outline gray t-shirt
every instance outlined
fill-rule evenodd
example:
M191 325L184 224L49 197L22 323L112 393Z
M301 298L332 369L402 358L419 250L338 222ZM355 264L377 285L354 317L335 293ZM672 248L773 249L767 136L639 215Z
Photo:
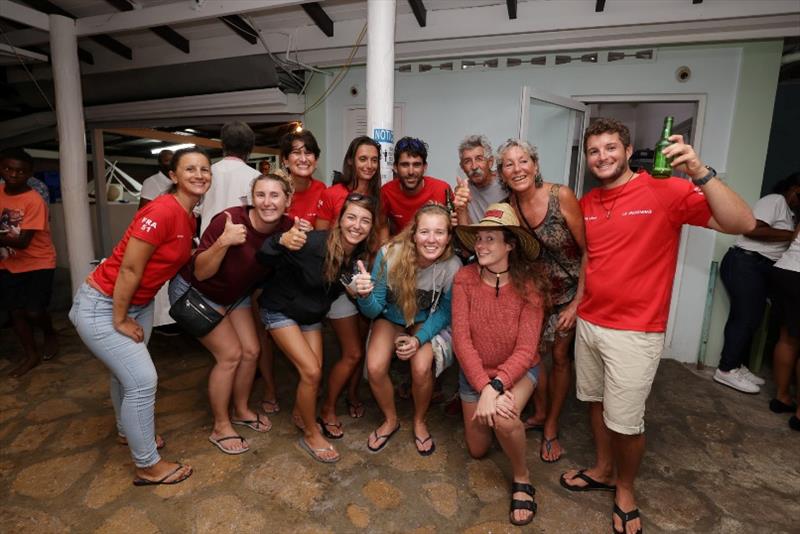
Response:
M508 191L500 178L496 177L489 185L483 188L479 188L468 181L471 199L468 205L468 212L470 223L476 223L481 220L488 206L495 203L501 202L508 197Z

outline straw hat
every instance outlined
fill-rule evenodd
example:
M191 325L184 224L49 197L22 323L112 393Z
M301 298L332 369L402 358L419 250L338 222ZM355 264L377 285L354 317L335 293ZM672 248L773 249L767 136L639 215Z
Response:
M519 221L511 205L507 203L496 203L488 206L483 217L479 223L465 226L461 225L456 227L456 233L462 244L470 251L474 251L477 231L506 229L512 232L517 238L526 257L530 260L538 258L540 248L537 239L531 234L520 226Z

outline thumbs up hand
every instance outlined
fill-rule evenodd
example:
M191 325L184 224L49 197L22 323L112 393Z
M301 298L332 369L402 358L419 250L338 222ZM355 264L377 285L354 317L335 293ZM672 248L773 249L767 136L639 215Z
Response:
M457 184L454 193L453 205L456 211L465 210L471 199L470 191L467 183L462 177L457 177L456 180Z
M286 248L292 251L296 251L302 248L306 242L307 238L306 232L303 228L303 223L309 224L308 222L295 216L294 220L294 224L291 229L283 233L279 239L279 243Z
M219 244L226 247L240 245L246 241L247 234L247 230L244 224L239 224L233 223L232 218L229 212L225 211L226 220L223 232L218 239Z
M354 275L353 279L355 283L355 292L359 297L363 298L369 295L374 290L374 284L370 274L365 267L363 261L359 260L357 262L358 273Z

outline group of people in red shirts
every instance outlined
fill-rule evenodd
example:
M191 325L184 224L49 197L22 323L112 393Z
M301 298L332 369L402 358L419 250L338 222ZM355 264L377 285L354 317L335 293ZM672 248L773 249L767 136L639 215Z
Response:
M171 302L193 289L225 316L215 329L200 339L216 358L208 383L214 421L209 441L224 454L242 454L251 447L235 426L266 433L273 426L268 416L280 410L272 368L272 341L296 368L300 377L291 418L302 434L297 446L318 462L335 463L341 455L332 443L346 432L335 407L343 391L351 418L365 415L357 388L366 354L366 377L384 420L367 438L367 451L383 451L400 427L389 370L393 357L408 361L414 410L411 424L417 453L426 457L436 452L435 436L425 421L436 377L456 357L460 366L458 387L468 451L476 459L486 454L495 435L512 464L510 522L527 525L536 515L535 493L525 459L525 425L543 428L540 458L548 463L562 458L557 419L571 380L570 355L574 345L578 398L588 403L597 456L593 467L564 472L560 483L567 491L614 491L613 530L630 534L642 530L633 486L644 451L644 407L661 355L681 226L689 223L731 233L749 232L756 225L750 209L678 135L664 152L688 178L656 179L627 165L633 149L627 127L614 119L595 119L583 136L587 167L600 185L578 201L570 188L542 180L537 150L524 140L509 139L494 154L483 136L469 136L458 150L467 181L459 179L454 192L446 182L427 176L427 145L419 139L405 137L395 144L393 181L380 185L380 146L369 137L354 138L345 155L341 173L329 188L313 176L321 150L310 131L288 133L280 142L281 170L260 174L245 164L254 139L247 125L233 122L222 129L224 160L213 166L201 148L177 150L168 169L173 188L141 209L110 257L91 274L76 296L70 316L84 342L110 369L118 431L134 457L137 485L175 484L192 475L190 466L163 460L157 451L166 443L156 434L153 413L157 375L146 346L152 323L152 297L169 279ZM339 340L342 356L331 369L318 411L317 402L322 382L322 321L327 318ZM267 385L259 409L247 405L258 365ZM546 382L551 385L531 421L519 417L529 400ZM201 201L205 230L194 253L191 246L196 224L193 212ZM547 352L554 360L549 373L540 362ZM206 218L204 205L226 206Z

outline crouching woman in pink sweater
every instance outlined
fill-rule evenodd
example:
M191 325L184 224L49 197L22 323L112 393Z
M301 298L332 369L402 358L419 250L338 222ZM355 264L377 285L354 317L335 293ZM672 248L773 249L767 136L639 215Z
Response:
M457 233L465 247L475 252L477 262L464 267L457 273L453 285L452 326L454 349L461 367L459 393L462 402L466 441L470 455L475 458L483 457L489 451L494 433L510 461L513 473L511 505L509 519L513 525L523 525L531 522L536 512L535 494L525 459L526 445L525 430L519 415L536 387L540 358L537 351L544 312L543 292L533 264L539 248L535 239L521 227L510 204L491 204L479 223L468 226L457 226Z

